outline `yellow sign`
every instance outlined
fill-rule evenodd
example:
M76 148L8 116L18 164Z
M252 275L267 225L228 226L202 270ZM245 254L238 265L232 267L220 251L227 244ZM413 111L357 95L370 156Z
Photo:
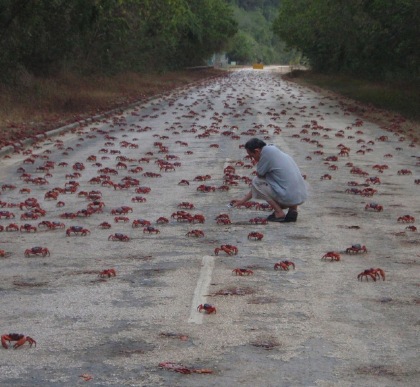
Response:
M264 67L264 65L259 63L255 63L254 65L253 63L253 69L263 69Z

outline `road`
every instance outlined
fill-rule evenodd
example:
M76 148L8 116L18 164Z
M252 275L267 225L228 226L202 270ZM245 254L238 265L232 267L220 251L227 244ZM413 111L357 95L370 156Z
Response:
M111 385L156 386L415 386L419 378L419 233L406 228L419 225L419 147L400 134L359 118L341 101L282 80L276 72L243 70L159 97L149 103L84 124L63 135L47 139L21 153L1 160L2 201L16 218L0 218L3 228L11 224L36 226L37 232L0 231L1 267L1 334L18 333L34 338L36 345L0 350L0 385L5 386ZM300 207L297 224L251 224L249 219L268 216L269 212L255 209L228 209L228 202L245 194L253 170L240 145L256 135L293 156L306 178L310 199ZM172 217L183 201L193 204L188 213L205 217L205 223L193 223ZM36 219L21 219L22 215L35 209L14 206L30 198L35 198L46 214ZM91 201L85 195L99 190L97 201L104 204L102 211L83 216ZM386 280L357 276L369 268L382 268ZM224 244L237 245L238 255L214 254L214 249ZM133 220L148 220L159 233L132 227ZM50 256L24 255L25 250L40 246L48 249ZM48 230L38 224L43 221L64 222L64 229ZM355 244L366 245L367 253L346 255L345 250ZM290 260L296 265L287 271L273 269L275 262ZM217 189L225 184L225 168L235 168L228 190ZM85 236L65 233L73 225L91 231ZM217 313L198 312L198 304L213 304ZM345 191L351 189L375 189L373 197ZM321 260L329 250L339 253L340 261ZM45 194L55 188L66 189L55 198L45 199ZM254 275L238 276L232 272L236 267L251 270ZM215 222L219 214L227 214L232 223L221 225ZM129 242L107 240L114 233L127 235ZM371 202L383 206L381 213L365 209ZM247 239L250 231L264 234L261 241ZM397 219L406 215L414 217L414 223L403 223ZM203 237L186 236L191 230L202 230ZM114 268L116 275L102 277L97 274ZM133 208L126 214L117 213L122 205ZM212 186L208 193L196 190L200 185ZM150 187L150 193L135 193L139 187ZM159 159L173 164L167 168L158 166ZM380 184L365 183L372 177L379 177ZM41 169L49 160L55 164L47 171ZM73 219L62 219L64 213L78 214ZM156 224L159 217L168 218L168 223ZM30 175L25 182L19 167ZM99 228L104 221L111 225L110 229ZM388 165L381 172L374 165ZM344 145L350 151L339 154ZM360 184L350 188L348 181ZM359 174L350 173L359 167Z

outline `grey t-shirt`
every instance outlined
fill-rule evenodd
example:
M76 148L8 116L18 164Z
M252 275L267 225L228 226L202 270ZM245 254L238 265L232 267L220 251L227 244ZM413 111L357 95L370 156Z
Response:
M304 202L307 197L307 193L306 184L296 163L289 155L283 152L273 145L267 145L262 148L260 159L257 164L257 170L258 176L265 178L267 182L276 194L278 198L279 203L287 205L296 205Z

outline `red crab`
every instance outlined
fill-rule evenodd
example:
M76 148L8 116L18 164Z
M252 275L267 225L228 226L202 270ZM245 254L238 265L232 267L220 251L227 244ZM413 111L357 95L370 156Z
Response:
M389 168L389 166L385 164L382 165L376 164L371 167L374 169L379 171L377 172L383 173L383 171Z
M72 233L76 235L87 236L85 235L90 234L90 231L80 226L70 226L66 231L66 236L70 236Z
M411 170L406 169L402 169L398 171L397 174L400 175L412 175L412 174Z
M194 179L194 181L205 181L211 179L211 176L209 175L198 175L200 176L196 176Z
M382 269L378 268L371 268L364 271L356 277L362 281L364 276L365 277L367 281L369 276L370 277L376 282L377 277L378 279L382 278L384 282L385 280L385 273Z
M216 313L216 307L215 307L210 304L204 303L206 304L200 304L197 308L197 309L200 313L203 309L207 314Z
M381 184L381 181L379 177L371 177L367 179L364 181L368 184Z
M255 217L257 218L253 218L249 220L250 223L255 224L267 224L267 219L262 217Z
M8 219L15 218L15 215L12 213L8 211L0 211L0 219L4 217L4 218Z
M245 275L249 276L254 274L252 270L243 268L236 268L232 270L232 273L235 273L235 275L243 276Z
M384 211L383 210L383 206L380 205L375 203L368 203L370 204L366 204L365 209L366 211L371 210L378 212Z
M231 255L237 255L238 251L238 249L236 246L230 245L221 245L221 247L219 248L215 248L214 253L216 255L218 255L220 251L224 251L226 254Z
M57 199L59 195L59 193L54 191L47 191L44 196L44 198L45 200L50 199L57 200Z
M192 222L195 223L205 223L205 217L203 215L197 214L193 216L193 218Z
M160 232L159 230L151 226L148 226L143 229L143 233L147 233L150 234L154 233L155 234L159 234Z
M329 252L328 252L320 259L324 260L329 259L332 261L340 261L341 257L339 253L331 251Z
M248 239L250 240L254 240L261 241L263 239L264 235L262 233L256 232L252 232L248 234Z
M72 166L73 170L77 171L81 171L85 169L85 168L84 164L80 162L77 162Z
M116 168L119 169L127 169L127 164L126 164L122 162L118 162L116 165Z
M139 196L136 196L132 198L131 201L133 202L142 203L147 201L147 199L143 197Z
M23 232L29 232L33 231L36 232L37 230L37 228L36 227L29 224L25 224L20 226L20 231Z
M179 208L186 209L193 209L195 208L194 204L187 202L182 202L180 203L179 203L177 207Z
M128 236L120 233L114 233L116 234L111 234L108 238L108 240L114 241L118 241L127 242L131 239Z
M160 166L160 171L164 171L166 172L171 171L175 171L175 167L174 165L169 163L170 164L165 164Z
M137 187L135 190L136 193L141 194L146 194L150 193L151 189L152 188L146 187Z
M112 276L116 276L116 270L112 268L113 269L108 269L104 270L99 273L99 277L103 278L106 277L110 278Z
M107 222L102 222L98 227L102 229L109 229L111 228L111 224Z
M346 249L346 253L348 254L352 254L367 253L367 249L366 246L359 244L355 244L350 247Z
M360 193L361 196L370 197L377 193L377 190L376 190L372 188L364 188Z
M19 231L19 227L18 225L14 223L11 223L5 227L5 231L9 232L12 231Z
M182 221L185 218L191 217L192 219L192 215L189 212L181 210L182 211L177 211L171 214L171 218L173 219L177 219L177 220L181 218Z
M188 232L187 232L186 236L191 237L203 237L205 236L203 231L202 230L194 229L196 230L192 230Z
M415 222L415 218L413 216L409 215L405 215L400 217L397 219L398 222L403 223L413 223Z
M128 217L120 216L116 216L118 217L114 217L114 221L117 223L120 222L120 221L125 223L129 221L129 218Z
M274 270L278 270L278 269L282 270L287 271L289 270L289 266L292 266L294 270L295 268L295 264L292 262L287 260L283 260L285 261L282 261L275 263L274 268Z
M79 217L87 217L91 216L94 212L94 210L90 208L88 209L84 209L77 211L76 215Z
M132 224L132 228L135 228L149 226L151 225L151 222L147 220L143 219L136 219L138 220L134 220Z
M156 221L157 224L164 224L169 223L169 220L165 217L159 217Z
M342 156L347 156L348 158L350 150L349 148L348 148L342 148L339 154L337 155Z
M413 225L409 225L411 226L407 226L405 229L409 231L416 232L417 230L417 228Z
M119 215L126 214L130 212L133 212L133 208L127 206L123 206L116 208L112 210L111 209L111 214L114 215Z
M25 250L25 254L24 252L25 257L29 257L31 255L41 255L44 257L48 255L49 256L50 256L50 252L49 252L48 248L41 247L37 246L38 247L35 247Z
M197 191L209 193L207 192L214 192L216 189L216 187L212 186L205 185L201 185L197 187Z
M37 227L46 227L51 230L60 229L66 228L65 227L64 223L59 222L43 221L37 225L39 226Z
M77 214L75 213L64 213L60 215L59 214L60 218L69 219L73 219L77 217Z
M187 186L189 185L189 181L184 179L182 180L177 184L183 186Z
M3 191L7 190L11 190L16 189L16 186L15 185L7 184L3 184L5 185L1 185L3 186L1 187Z
M143 171L143 168L139 166L138 166L134 168L132 168L128 171L131 173L139 173Z
M226 217L222 217L218 218L216 222L218 223L216 224L223 225L227 225L231 224L231 221L228 216Z
M9 342L9 346L12 341L16 341L16 342L13 346L14 350L18 348L27 342L31 345L29 346L32 347L33 343L36 347L36 341L30 337L22 334L13 333L9 333L1 336L1 340L2 346L6 349L10 348L9 347L6 342Z
M331 180L332 178L332 176L328 174L323 174L325 175L321 176L320 180Z
M144 178L145 177L149 177L154 178L162 177L162 175L157 173L151 172L147 172L143 173Z

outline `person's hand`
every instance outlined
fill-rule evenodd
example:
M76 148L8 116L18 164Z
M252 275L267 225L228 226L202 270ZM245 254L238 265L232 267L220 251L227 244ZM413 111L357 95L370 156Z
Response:
M228 204L232 207L236 207L238 206L238 202L240 206L241 202L240 204L240 200L233 200Z
M242 205L246 202L250 200L252 197L252 193L250 190L246 196L241 199L237 200L232 200L230 203L232 206L236 208Z
M230 203L232 207L237 208L241 206L249 200L247 199L242 199L238 200L232 200Z

